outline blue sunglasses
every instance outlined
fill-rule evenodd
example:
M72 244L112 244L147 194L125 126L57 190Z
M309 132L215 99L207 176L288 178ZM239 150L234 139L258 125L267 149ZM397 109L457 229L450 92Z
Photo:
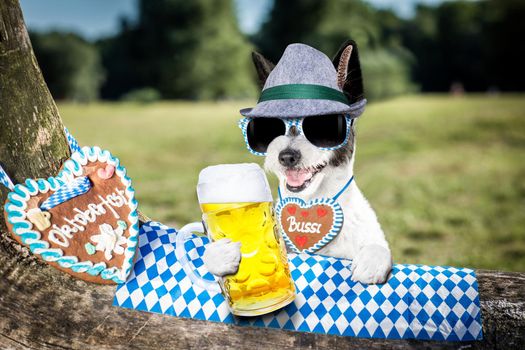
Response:
M270 143L277 137L290 134L290 130L294 127L296 131L297 135L304 135L307 140L318 148L325 150L335 150L345 146L348 142L354 119L347 115L338 114L334 115L325 115L297 118L275 118L265 117L251 118L245 117L239 121L239 126L242 131L247 148L252 154L260 156L265 156Z

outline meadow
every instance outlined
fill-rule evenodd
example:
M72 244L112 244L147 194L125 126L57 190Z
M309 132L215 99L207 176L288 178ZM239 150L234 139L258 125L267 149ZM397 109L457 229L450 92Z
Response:
M371 104L357 123L357 151L355 169L357 183L376 211L392 248L395 262L461 266L518 271L525 271L525 95L472 95L461 97L441 95L403 97ZM262 163L263 159L252 155L246 150L241 133L237 126L239 108L252 105L254 101L236 102L164 102L143 105L134 103L60 104L59 109L66 125L82 145L99 145L110 150L121 158L134 182L141 211L153 219L179 227L200 217L195 188L199 171L209 165L221 163L252 162Z

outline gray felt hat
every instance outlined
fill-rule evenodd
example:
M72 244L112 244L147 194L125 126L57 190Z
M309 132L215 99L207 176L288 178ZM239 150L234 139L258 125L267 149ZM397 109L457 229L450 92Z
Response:
M304 117L317 115L338 114L348 114L353 117L359 116L363 111L367 100L363 98L351 103L347 96L338 83L338 74L332 61L323 53L307 45L301 44L291 44L286 49L277 65L271 71L267 77L258 104L253 108L246 108L239 111L242 115L248 117ZM350 47L349 57L352 51Z

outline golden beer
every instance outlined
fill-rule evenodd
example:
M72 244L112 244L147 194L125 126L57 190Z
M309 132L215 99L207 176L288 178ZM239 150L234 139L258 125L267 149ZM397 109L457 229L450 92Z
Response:
M200 203L209 236L213 241L228 238L232 241L241 243L241 260L236 274L223 277L220 282L221 288L229 303L230 308L235 315L253 316L267 313L278 309L292 302L295 296L295 286L291 278L284 243L277 227L274 215L272 202L241 202L237 203Z
M254 316L268 313L283 307L295 299L295 287L290 274L284 243L277 226L273 211L273 198L264 172L259 165L252 163L242 163L240 164L224 164L207 167L200 172L197 187L197 194L203 215L202 217L208 236L213 242L226 238L234 242L240 242L241 258L237 273L219 278L219 285L206 281L195 275L186 263L181 262L192 282L206 289L216 291L220 288L227 301L232 314L243 316ZM176 239L182 241L193 232L205 232L201 223L191 223L180 229ZM176 253L179 260L185 261L184 252L180 251L183 243L177 245Z

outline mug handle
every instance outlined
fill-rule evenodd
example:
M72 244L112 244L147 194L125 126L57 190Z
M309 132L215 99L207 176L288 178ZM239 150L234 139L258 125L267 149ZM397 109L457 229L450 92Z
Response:
M195 222L186 225L177 232L175 246L175 254L177 259L181 264L183 269L186 274L194 284L208 291L221 293L220 285L216 282L212 282L201 277L192 269L188 260L184 245L184 242L196 232L200 233L202 235L206 233L203 223L199 222Z

